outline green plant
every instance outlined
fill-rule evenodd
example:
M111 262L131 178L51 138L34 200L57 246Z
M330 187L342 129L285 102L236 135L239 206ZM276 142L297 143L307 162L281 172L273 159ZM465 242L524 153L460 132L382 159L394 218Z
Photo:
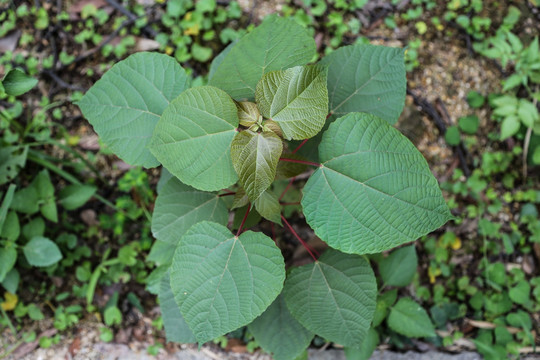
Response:
M369 45L356 45L338 49L315 65L305 65L315 57L315 43L306 31L292 20L272 16L213 60L210 70L208 86L191 87L188 75L170 56L140 52L115 65L77 103L105 144L127 163L147 167L164 166L152 219L152 232L157 239L149 256L159 265L152 276L160 280L159 295L167 337L171 341L204 343L246 325L262 348L282 359L292 359L303 352L315 334L354 349L362 347L374 316L377 299L377 283L366 254L379 253L407 243L434 230L452 218L437 183L420 152L390 124L395 124L405 102L405 72L403 50ZM296 176L305 172L307 166L316 167L303 188L301 203L304 216L317 235L333 248L319 256L296 232L281 210L291 204L281 201L294 184ZM286 271L278 241L261 232L243 231L260 223L262 217L274 225L283 225L307 250L315 262ZM427 314L415 310L411 299L400 301L392 308L388 325L409 336L434 336ZM396 324L404 319L412 324L419 318L421 328L409 333ZM230 211L234 211L239 223L234 234L227 226ZM403 284L411 277L397 278L384 276L386 285ZM382 261L380 267L390 275L397 263L390 260ZM283 178L290 180L281 193L275 193Z

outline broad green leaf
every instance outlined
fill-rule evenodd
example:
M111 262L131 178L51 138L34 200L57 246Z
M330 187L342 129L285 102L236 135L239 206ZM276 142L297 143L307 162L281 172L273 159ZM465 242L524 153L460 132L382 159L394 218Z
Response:
M161 279L160 291L158 296L163 322L165 329L166 338L168 342L189 343L195 343L196 339L183 317L181 313L178 305L175 301L174 295L171 289L170 278L170 274L167 272L165 276Z
M377 290L376 281L369 263L364 257L342 253L329 248L316 262L293 269L288 276L284 288L284 297L291 314L307 329L324 338L345 346L358 347L362 345L372 320L375 309Z
M14 194L13 199L11 203L11 209L21 213L29 214L33 214L39 211L39 197L36 189L32 185L27 187L19 190Z
M14 242L19 238L20 232L20 224L18 216L16 212L10 211L7 215L3 226L0 232L0 237L8 240Z
M259 121L260 113L258 108L256 104L252 102L238 102L236 103L238 110L238 116L240 125L247 127L249 127L255 124Z
M5 290L6 290L11 293L16 293L19 285L20 279L20 275L16 268L12 268L5 276L3 280L1 283Z
M62 255L58 247L54 242L47 238L40 236L33 237L24 247L23 251L26 258L29 264L33 266L44 267L52 265L56 263L62 259Z
M400 334L410 337L431 337L436 336L435 330L430 318L426 311L417 303L410 298L401 298L391 309L390 314L387 321L390 328Z
M252 205L249 213L244 225L242 229L248 229L256 225L261 221L261 216ZM248 208L248 205L236 209L235 211L232 229L235 230L239 229L244 217L246 212Z
M17 259L17 252L15 248L11 245L7 246L3 245L5 246L0 247L0 282L3 282L6 276L14 266Z
M182 237L176 250L170 270L171 274L171 287L178 305L183 316L199 343L203 343L248 324L263 312L274 300L282 290L285 275L284 262L281 252L270 238L261 233L246 231L236 238L224 225L205 221L195 225Z
M151 226L154 237L159 240L175 245L177 244L181 237L192 225L204 220L212 221L221 224L226 225L228 220L228 211L224 203L216 194L205 192L201 192L181 183L178 179L173 178L163 187L156 199Z
M170 265L160 265L155 267L153 271L146 277L146 283L145 290L154 295L159 295L161 283L162 279L168 270Z
M264 116L278 123L283 133L284 138L297 140L310 138L317 134L323 127L328 113L327 68L322 66L312 65L310 66L299 66L281 71L275 71L265 74L257 85L255 97L261 112Z
M234 170L230 156L230 146L239 123L236 106L233 100L223 91L217 88L209 86L190 88L173 100L164 112L155 128L150 147L151 152L170 172L184 183L200 190L213 191L225 188L235 183L238 178Z
M23 234L25 238L29 240L35 237L39 236L43 236L45 232L45 221L40 217L36 217L23 226L22 231Z
M529 283L525 280L520 280L514 287L510 288L509 292L509 296L512 301L518 304L525 305L530 299L530 295L531 287Z
M96 187L89 185L83 185L75 184L64 187L59 193L59 203L67 210L74 210L82 206L96 193L97 189Z
M171 261L177 244L168 243L157 239L154 242L146 260L148 261L152 261L159 265L169 264Z
M24 168L26 162L28 147L23 147L23 148L16 146L10 147L9 145L4 147L0 148L0 186L11 181L16 177L20 170L20 169Z
M394 286L405 286L409 285L417 271L418 261L416 251L414 245L404 247L393 251L390 255L382 260L379 264L379 271L385 285Z
M383 120L369 114L353 113L336 120L325 133L319 149L319 154L322 164L309 179L304 188L302 203L307 221L319 237L333 247L344 252L361 254L381 252L412 241L442 226L451 216L435 178L432 174L425 159L409 140Z
M231 155L234 168L245 191L251 201L255 201L271 184L275 177L277 165L283 148L282 141L274 132L268 132L256 133L249 130L245 130L236 134L231 145Z
M54 197L54 187L50 179L49 172L45 169L40 172L33 181L33 186L35 186L38 193L39 199L48 199Z
M211 63L208 75L209 80L213 78L214 74L217 69L221 64L223 60L231 50L237 42L238 41L235 41L231 43L214 58Z
M406 87L406 75L404 63L404 49L360 44L358 45L341 47L324 58L320 63L328 66L328 88L330 113L338 115L342 115L352 112L366 112L377 116L392 124L396 123L405 103Z
M372 328L370 328L364 341L360 348L344 348L345 355L347 360L369 360L380 341L378 332Z
M304 28L291 19L286 19L275 16L268 16L262 24L239 40L224 56L209 80L209 84L223 89L232 97L237 100L244 99L250 100L254 98L257 83L265 73L289 68L294 66L307 64L314 56L316 52L314 40Z
M5 193L0 206L0 233L2 232L5 221L13 199L16 187L15 183L10 185ZM4 194L0 193L0 196Z
M58 215L56 203L55 204L54 198L48 200L40 206L40 211L43 216L44 217L49 220L53 222L58 222Z
M124 161L132 165L141 165L145 167L154 167L160 164L147 148L154 129L161 115L170 102L189 86L189 77L175 59L164 54L141 52L133 55L113 66L85 95L77 104L105 144Z
M506 117L503 121L501 125L501 140L504 140L509 137L514 135L519 131L520 127L520 122L519 118L515 115L511 115Z
M261 216L268 220L281 225L281 207L278 199L272 191L266 190L254 203L254 207Z
M18 69L13 69L3 78L2 83L4 90L8 95L17 96L21 95L31 90L38 82L38 80L26 74L22 71Z
M281 294L266 310L263 314L254 320L248 327L249 332L253 335L258 344L267 352L272 353L274 360L292 360L301 354L309 345L315 335L302 326L291 314Z

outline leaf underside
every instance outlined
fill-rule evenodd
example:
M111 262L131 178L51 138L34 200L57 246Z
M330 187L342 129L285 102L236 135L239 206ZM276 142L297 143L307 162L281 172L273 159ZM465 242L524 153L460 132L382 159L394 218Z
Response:
M199 343L203 343L248 324L263 312L274 300L282 290L285 273L283 258L280 251L272 240L263 234L246 231L237 238L223 225L204 221L195 225L182 237L176 250L171 268L171 287L182 314Z
M189 77L175 59L166 55L156 53L140 52L133 55L115 65L98 81L91 88L77 104L85 117L89 121L104 143L117 155L127 163L135 166L154 167L160 164L147 148L154 129L161 115L170 102L189 86Z
M245 99L254 100L256 84L266 72L285 69L295 66L306 64L312 59L316 52L314 40L307 31L291 19L286 19L275 16L268 16L262 24L239 40L220 60L219 64L209 80L209 84L223 89L232 97L237 100Z
M316 262L293 269L288 276L284 288L284 297L291 314L307 329L324 338L345 346L360 347L370 326L375 311L377 287L374 275L368 261L360 256L341 253L329 248Z
M328 87L330 112L339 116L352 112L365 112L378 116L391 124L395 124L404 106L406 91L406 75L404 63L404 49L398 48L361 44L339 48L321 60L320 64L328 66Z
M310 178L306 184L302 204L307 221L319 237L331 246L344 252L360 254L381 252L414 240L438 228L452 218L435 178L432 174L425 159L409 140L383 120L372 115L359 113L352 113L335 121L324 134L319 150L319 155L322 165Z
M281 71L270 72L264 75L257 85L256 92L256 99L261 112L266 118L270 118L280 125L284 138L300 140L312 137L318 133L324 125L328 111L328 93L326 84L327 68L322 66L313 65L304 67L300 66Z
M155 203L151 226L154 237L159 240L171 244L176 245L183 234L194 224L206 220L226 225L228 220L228 211L226 206L220 198L216 194L199 191L181 183L178 179L174 178L168 181L163 187L158 196Z
M255 133L249 130L245 130L236 134L231 146L231 154L233 165L238 175L240 182L249 198L252 202L258 199L266 189L268 189L274 180L277 166L283 147L282 141L274 132L269 132Z
M238 178L233 168L230 153L230 146L238 125L237 109L233 100L222 90L209 86L190 88L174 99L164 112L155 129L150 146L151 151L162 164L174 175L186 184L205 191L213 191L225 188L235 183Z

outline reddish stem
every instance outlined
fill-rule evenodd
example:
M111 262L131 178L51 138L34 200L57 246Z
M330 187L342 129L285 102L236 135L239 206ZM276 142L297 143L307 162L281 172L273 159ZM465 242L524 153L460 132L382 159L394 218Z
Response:
M303 142L299 144L292 152L292 154L294 154L302 148L303 146L309 139L306 139L302 141Z
M315 261L317 261L317 258L319 255L314 249L310 249L310 248L304 240L302 240L292 227L287 221L283 215L281 215L281 218L285 224L291 232L296 238L304 247ZM314 254L314 252L318 256L316 257Z
M283 161L295 163L310 165L312 166L319 167L322 165L319 163L308 161L294 159L282 158L278 159L281 161Z
M244 216L240 226L238 230L236 235L237 237L241 234L242 230L243 227L245 223L251 208L251 204L249 204L246 212Z
M236 195L236 192L225 192L227 193L219 194L218 197L228 196L235 195Z
M285 195L292 185L295 179L295 177L292 177L289 182L288 184L280 196L278 200L281 201Z

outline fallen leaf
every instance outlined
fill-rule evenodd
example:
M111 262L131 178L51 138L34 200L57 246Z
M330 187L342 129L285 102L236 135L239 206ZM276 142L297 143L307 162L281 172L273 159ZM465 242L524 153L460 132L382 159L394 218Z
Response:
M15 294L11 294L13 293L6 292L4 296L5 300L5 301L0 304L3 310L8 311L14 310L18 302L18 296Z

